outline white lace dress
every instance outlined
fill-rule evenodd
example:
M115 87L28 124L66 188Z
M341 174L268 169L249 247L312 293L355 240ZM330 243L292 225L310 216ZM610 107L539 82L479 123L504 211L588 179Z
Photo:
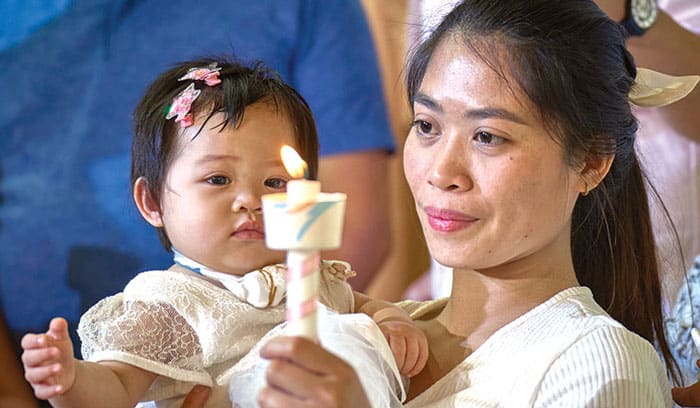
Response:
M231 407L228 395L228 385L233 366L272 328L285 320L285 303L263 309L256 308L238 298L214 281L176 264L167 271L150 271L139 274L127 285L122 293L103 299L82 316L78 330L82 343L82 353L85 360L96 361L112 360L130 364L159 375L144 397L143 401L158 400L157 407L180 407L184 397L195 383L213 387L207 407ZM329 308L340 313L351 313L354 308L353 292L345 279L353 274L346 263L323 261L319 300ZM270 267L283 268L278 265Z

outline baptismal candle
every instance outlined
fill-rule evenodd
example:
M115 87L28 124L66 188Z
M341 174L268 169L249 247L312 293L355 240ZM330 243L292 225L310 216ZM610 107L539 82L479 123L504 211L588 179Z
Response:
M317 340L317 307L319 280L320 254L319 249L289 249L287 253L287 279L286 316L289 334L303 336L312 340ZM281 151L282 161L289 174L294 178L287 183L287 205L290 216L298 216L299 213L308 211L314 207L321 189L320 181L306 179L306 164L292 147L284 145Z

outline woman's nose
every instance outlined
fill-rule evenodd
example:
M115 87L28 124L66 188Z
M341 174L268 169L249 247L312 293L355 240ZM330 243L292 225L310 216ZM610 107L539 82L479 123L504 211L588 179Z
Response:
M473 181L469 173L468 158L467 149L459 143L446 143L437 147L432 156L432 162L427 174L428 183L437 188L446 191L465 191L473 188Z

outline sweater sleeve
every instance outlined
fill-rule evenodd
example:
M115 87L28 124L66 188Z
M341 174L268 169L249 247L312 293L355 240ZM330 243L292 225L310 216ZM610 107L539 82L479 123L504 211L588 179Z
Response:
M651 344L639 336L621 327L612 327L608 326L592 331L578 340L554 361L541 382L534 406L539 407L564 406L569 407L606 407L629 408L646 406L653 407L671 407L672 403L669 383L661 361Z

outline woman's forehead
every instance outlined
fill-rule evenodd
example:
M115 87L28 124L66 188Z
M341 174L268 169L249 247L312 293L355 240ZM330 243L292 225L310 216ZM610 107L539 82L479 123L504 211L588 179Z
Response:
M448 38L440 43L436 48L427 66L418 94L425 94L437 100L451 100L468 104L485 105L506 105L516 109L526 111L528 115L534 115L536 110L533 104L523 91L519 84L509 73L508 69L510 65L501 51L504 47L499 45L491 46L484 53L481 47L483 40L478 40L467 44L460 39Z

